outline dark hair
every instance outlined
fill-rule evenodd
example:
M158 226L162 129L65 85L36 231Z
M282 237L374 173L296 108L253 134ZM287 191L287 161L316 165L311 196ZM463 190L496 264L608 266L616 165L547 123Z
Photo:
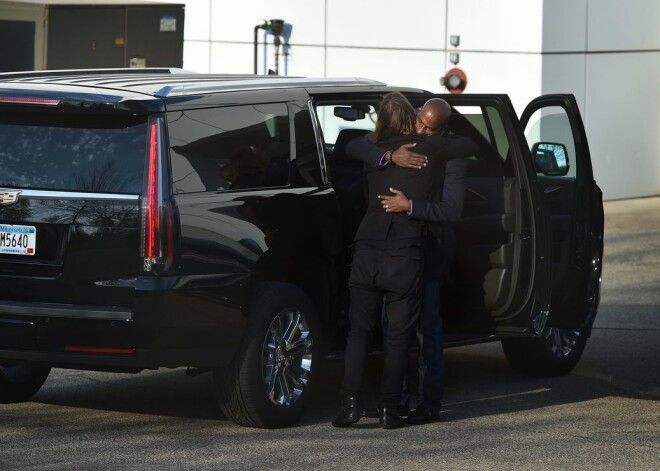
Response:
M372 142L376 143L396 135L415 135L415 111L408 99L399 92L393 92L386 95L383 98L378 107L378 117L375 130L369 137Z

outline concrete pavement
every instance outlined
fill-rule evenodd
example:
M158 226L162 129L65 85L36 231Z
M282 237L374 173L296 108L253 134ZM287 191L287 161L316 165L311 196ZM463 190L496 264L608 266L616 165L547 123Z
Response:
M660 470L660 269L660 197L606 203L605 259L601 308L583 359L573 373L563 378L542 379L517 376L508 366L498 343L456 348L447 351L447 388L442 422L386 432L377 427L376 420L364 420L352 429L340 430L328 425L336 410L336 393L341 373L341 364L326 366L322 388L300 426L275 431L242 428L222 419L216 407L210 375L187 379L182 370L150 372L132 375L55 370L32 402L0 406L0 470L139 469L143 470L214 469L376 469L555 470L560 469L603 470ZM379 374L376 360L369 373L374 382Z

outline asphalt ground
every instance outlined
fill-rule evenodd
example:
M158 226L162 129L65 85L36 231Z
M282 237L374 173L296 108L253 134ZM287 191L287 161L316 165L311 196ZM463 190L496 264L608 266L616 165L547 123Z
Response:
M44 387L30 402L0 406L0 470L174 470L259 469L282 470L313 469L509 470L513 469L548 470L568 469L593 470L660 470L660 259L660 197L606 203L606 230L603 287L600 311L581 363L566 377L547 379L519 377L509 368L498 342L447 350L445 409L439 423L388 431L379 428L375 419L364 419L351 429L335 429L328 424L336 412L341 363L324 364L323 379L309 411L298 426L282 430L245 429L225 420L217 410L211 376L186 377L183 370L167 370L130 375L54 370ZM377 385L379 360L374 358L368 372L368 384Z

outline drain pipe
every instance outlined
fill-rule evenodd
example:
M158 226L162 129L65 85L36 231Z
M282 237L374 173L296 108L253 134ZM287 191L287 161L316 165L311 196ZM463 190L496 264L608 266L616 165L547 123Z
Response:
M292 25L288 23L284 23L283 29L281 34L283 42L282 49L282 54L284 61L284 75L288 77L288 62L290 51L290 46L289 41L291 36L292 30Z
M253 41L254 49L254 74L257 75L257 67L258 45L258 32L260 29L269 30L270 27L267 21L263 23L254 27L254 37Z

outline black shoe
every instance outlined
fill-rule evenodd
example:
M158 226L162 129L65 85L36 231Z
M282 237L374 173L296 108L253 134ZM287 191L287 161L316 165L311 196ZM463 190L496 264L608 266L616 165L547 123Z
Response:
M368 418L380 418L382 412L382 408L368 407L363 408L361 413L361 417ZM409 415L411 411L410 408L404 405L399 405L397 409L397 414L400 416L405 416Z
M406 423L416 425L420 425L438 421L440 417L440 408L430 408L424 405L420 405L406 418Z
M362 409L361 413L361 417L368 418L376 418L376 419L380 418L381 413L381 409L380 408L372 407L366 407Z
M357 423L360 419L360 415L359 398L356 396L345 396L341 402L341 409L335 418L332 422L333 426L342 428L350 426L352 424Z
M411 413L411 409L406 405L404 405L400 404L398 407L397 414L400 416L407 416Z
M387 407L383 407L380 417L380 424L383 429L393 429L400 428L405 426L405 421L397 414L398 408Z

